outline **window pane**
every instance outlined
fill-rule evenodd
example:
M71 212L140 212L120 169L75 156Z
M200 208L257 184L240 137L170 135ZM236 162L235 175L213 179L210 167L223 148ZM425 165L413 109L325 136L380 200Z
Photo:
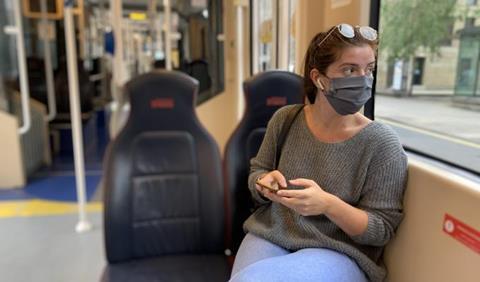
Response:
M466 168L480 173L480 91L479 80L480 28L475 11L480 8L476 3L451 0L441 1L388 0L381 2L380 27L380 45L378 64L375 106L375 118L389 125L396 130L405 147ZM458 17L458 11L464 11L464 17Z
M254 72L260 72L276 68L275 49L276 25L274 19L274 7L276 3L276 0L256 0L251 2L252 4L252 15L254 18L252 24L252 37L257 37L252 40L253 47L252 45L253 52L252 57L256 57L252 64L256 64L253 69Z
M293 72L295 68L295 35L294 31L295 27L295 12L297 4L297 0L289 0L289 15L290 19L289 24L290 22L289 29L289 49L288 70L292 72Z
M200 1L172 1L171 28L173 38L171 42L172 49L171 56L173 69L184 72L196 79L199 83L199 96L197 102L201 103L218 94L223 91L224 86L223 43L218 40L218 35L223 34L223 8L221 0L202 0ZM165 63L161 60L166 56L159 52L155 55L159 58L157 62L160 67ZM159 45L164 45L165 38L159 37Z

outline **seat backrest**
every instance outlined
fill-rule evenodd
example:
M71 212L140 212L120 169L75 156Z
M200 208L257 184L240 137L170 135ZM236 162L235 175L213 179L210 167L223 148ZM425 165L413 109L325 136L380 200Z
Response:
M59 114L64 113L70 113L69 90L67 65L66 58L59 58L59 66L54 75L54 82L57 111ZM82 113L86 113L94 111L93 98L95 95L95 88L93 82L90 81L88 72L85 70L84 65L82 60L78 60L77 64L78 68L79 89L80 105Z
M104 187L105 185L104 208L105 242L108 262L117 262L136 258L174 254L213 253L222 253L224 249L224 195L221 168L221 160L217 145L198 120L194 108L198 85L195 80L182 73L158 70L137 77L125 85L125 91L130 100L131 112L125 126L109 146L105 159Z
M208 64L206 61L202 60L193 60L189 65L188 70L188 74L199 81L199 93L201 93L206 90L210 89L211 85L211 79Z
M244 92L246 107L244 115L238 126L234 131L227 143L224 158L224 174L230 197L229 202L230 217L232 233L232 244L230 246L235 253L244 235L242 229L243 223L252 212L254 207L248 187L247 181L249 173L249 162L252 157L255 157L262 142L268 122L274 113L280 108L288 104L295 104L302 103L302 77L290 72L282 71L270 71L259 74L244 82Z

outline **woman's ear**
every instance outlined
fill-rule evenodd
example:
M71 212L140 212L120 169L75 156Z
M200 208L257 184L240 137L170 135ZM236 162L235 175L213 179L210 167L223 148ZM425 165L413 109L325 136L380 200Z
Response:
M321 90L323 90L323 85L320 81L320 72L316 69L312 69L310 72L310 78L315 86Z
M323 91L324 90L324 86L321 81L320 78L321 76L318 70L314 68L310 72L310 78L315 86L319 89Z

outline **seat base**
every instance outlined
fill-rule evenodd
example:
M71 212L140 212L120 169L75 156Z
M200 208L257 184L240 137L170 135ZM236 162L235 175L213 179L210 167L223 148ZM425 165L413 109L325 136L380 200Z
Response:
M228 280L230 275L230 268L227 261L227 257L223 255L177 255L173 256L168 256L144 259L120 263L110 264L106 266L101 281L106 282L128 282L132 281L141 282L161 282L165 281L172 282L188 282L193 281L204 282L213 282L218 281L224 282Z

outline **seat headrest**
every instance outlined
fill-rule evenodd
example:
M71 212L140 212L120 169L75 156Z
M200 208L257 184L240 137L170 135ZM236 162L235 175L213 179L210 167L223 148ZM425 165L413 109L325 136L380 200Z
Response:
M133 127L142 131L163 129L164 130L177 129L175 130L186 128L191 124L192 120L196 120L195 107L198 88L198 82L194 79L183 73L174 71L156 70L149 73L143 74L133 79L125 85L126 96L130 99L131 112L126 126Z
M250 116L250 118L258 119L263 117L268 121L275 111L284 106L290 104L296 104L303 103L302 99L303 83L303 78L296 74L285 71L267 71L254 76L243 83L246 106L245 116Z

